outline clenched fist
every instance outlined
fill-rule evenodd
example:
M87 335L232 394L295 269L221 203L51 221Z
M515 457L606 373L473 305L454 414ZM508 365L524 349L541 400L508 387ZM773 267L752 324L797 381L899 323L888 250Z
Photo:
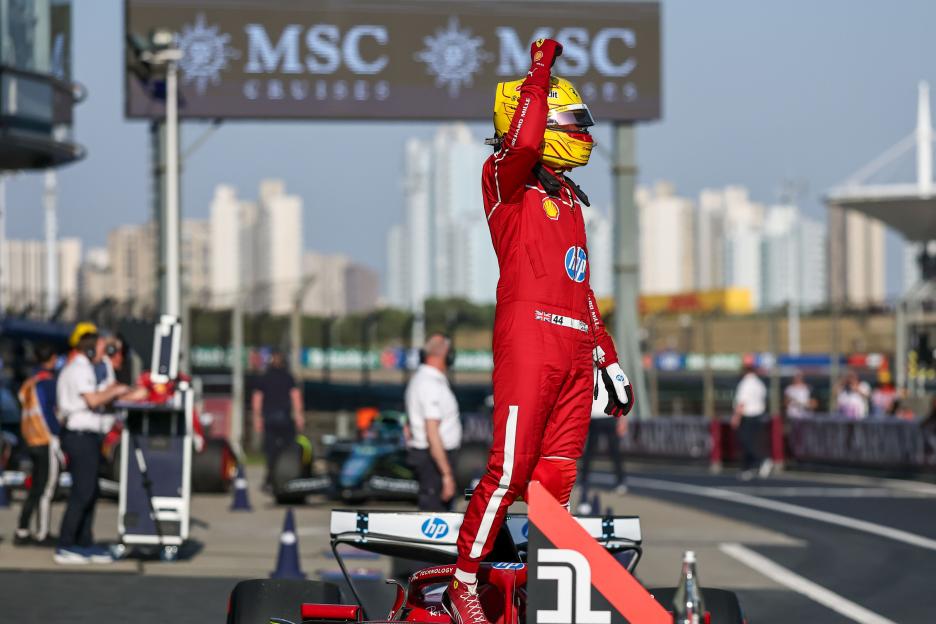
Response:
M555 59L562 55L563 48L561 44L552 39L537 39L531 46L531 54L532 68L542 67L549 69L553 66Z

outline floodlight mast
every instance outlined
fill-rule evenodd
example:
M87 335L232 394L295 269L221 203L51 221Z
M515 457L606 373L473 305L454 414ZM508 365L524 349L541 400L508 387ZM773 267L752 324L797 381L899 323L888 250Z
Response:
M140 59L148 65L165 71L166 84L165 125L165 194L158 210L159 234L159 268L158 272L160 297L159 306L162 313L181 318L180 220L179 181L179 129L178 106L178 63L182 57L182 52L176 45L175 34L166 29L159 29L151 33L147 48L140 53Z

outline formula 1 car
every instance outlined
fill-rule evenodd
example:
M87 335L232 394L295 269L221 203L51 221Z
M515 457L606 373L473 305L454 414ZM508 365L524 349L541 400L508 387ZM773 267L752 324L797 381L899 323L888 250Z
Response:
M457 537L462 518L458 513L403 512L336 509L332 512L330 526L331 546L350 590L349 600L342 601L341 590L335 585L323 582L279 579L248 580L237 583L229 598L226 624L250 624L271 622L278 624L318 624L341 622L414 622L451 624L451 620L441 607L441 594L453 574ZM525 515L509 514L496 540L494 548L479 571L479 593L486 616L495 624L519 624L525 622L528 602L534 599L527 594L528 571L527 557L530 546L530 523ZM438 564L416 571L405 582L386 580L395 592L386 605L373 605L373 587L364 593L355 584L341 555L342 546L393 557L404 557ZM637 516L575 516L575 521L629 572L635 569L641 557L641 530ZM706 607L706 622L713 624L745 624L738 598L730 591L704 588L702 592ZM676 588L649 589L655 599L667 609L672 607Z
M418 484L406 461L406 450L403 437L403 418L398 412L383 412L359 439L340 439L330 436L324 437L326 470L324 474L314 474L311 442L304 436L297 436L295 445L282 451L275 461L271 477L274 497L279 504L302 503L307 494L323 494L332 498L355 501L377 498L384 500L415 501L418 491Z
M360 439L338 439L328 435L325 439L325 474L314 473L311 442L304 436L297 436L296 444L286 449L276 458L272 473L272 489L276 501L281 504L296 504L304 502L305 496L311 494L323 494L331 498L348 502L356 502L374 499L385 501L413 502L417 500L419 486L414 473L408 462L404 436L405 415L399 412L385 411L378 416ZM455 469L458 486L465 489L484 467L487 456L486 448L475 449L475 445L466 445L458 453L459 458Z

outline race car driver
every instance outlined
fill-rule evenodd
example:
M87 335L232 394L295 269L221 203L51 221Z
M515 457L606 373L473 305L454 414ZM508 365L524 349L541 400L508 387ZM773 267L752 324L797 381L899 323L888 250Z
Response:
M531 67L525 79L497 85L494 114L495 153L484 163L482 177L484 207L500 269L493 341L494 434L486 472L473 493L459 533L457 569L443 597L443 606L456 624L488 622L478 600L476 572L492 546L510 504L524 492L530 480L540 481L561 504L568 506L576 470L588 430L593 392L598 385L593 361L608 391L607 414L625 416L635 403L630 383L619 365L613 342L605 329L589 281L589 267L582 204L589 205L586 196L564 173L588 162L593 143L587 128L594 123L577 90L566 80L551 75L551 68L563 47L549 38L531 44Z

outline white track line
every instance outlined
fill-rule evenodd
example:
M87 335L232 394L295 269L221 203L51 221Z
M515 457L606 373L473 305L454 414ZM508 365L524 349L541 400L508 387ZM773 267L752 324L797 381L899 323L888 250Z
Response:
M718 547L722 552L772 580L860 624L895 624L894 622L867 609L801 576L740 544L734 543L723 543Z
M936 540L901 530L832 513L718 488L692 485L664 480L639 477L628 477L628 484L637 487L695 495L767 509L868 533L921 548L936 551Z
M895 479L881 479L882 483L895 489L917 493L930 496L936 496L936 485L929 483L914 481Z
M727 486L721 489L733 492L772 497L808 497L831 498L886 498L919 499L930 497L920 493L906 490L902 491L880 487L875 488L867 487L813 487L791 486Z

